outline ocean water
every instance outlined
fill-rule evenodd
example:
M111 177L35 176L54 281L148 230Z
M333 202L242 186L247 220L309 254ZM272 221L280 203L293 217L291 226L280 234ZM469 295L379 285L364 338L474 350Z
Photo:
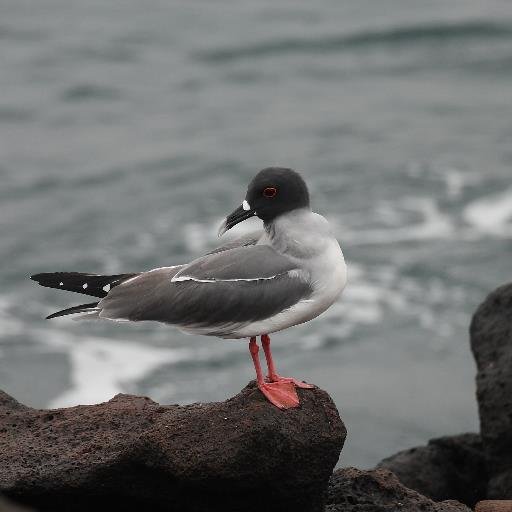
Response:
M508 0L286 1L137 1L2 0L0 14L0 388L34 407L56 407L105 401L118 392L142 393L163 404L222 400L238 392L254 375L246 344L181 334L176 329L155 324L128 325L103 322L44 321L46 314L81 301L79 296L38 287L27 278L31 273L60 270L118 273L186 262L215 246L218 223L242 200L248 180L261 168L275 164L300 169L310 185L313 207L331 221L349 265L349 283L340 301L317 320L272 336L279 371L317 384L332 394L349 432L339 464L370 467L386 456L439 435L478 430L473 363L468 344L468 327L472 312L490 290L512 278L512 5ZM254 220L233 230L235 235L258 225Z

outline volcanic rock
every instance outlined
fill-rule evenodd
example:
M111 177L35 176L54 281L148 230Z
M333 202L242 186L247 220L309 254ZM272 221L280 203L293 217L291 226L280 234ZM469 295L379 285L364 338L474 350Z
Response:
M512 499L512 283L497 289L488 296L475 313L470 327L471 346L477 365L477 390L482 440L489 473L489 480L487 496L490 499Z
M253 382L234 397L224 402L181 406L175 405L163 406L147 398L120 394L106 403L51 410L36 410L22 405L0 391L0 491L15 500L32 506L41 511L100 511L107 510L141 511L258 511L284 511L323 511L323 494L346 437L346 431L334 404L327 393L319 389L298 390L301 405L298 409L280 410L266 400Z
M436 501L455 499L471 507L486 497L487 477L484 453L480 435L468 433L454 436L443 437L430 440L426 446L417 447L402 451L381 461L376 467L387 469L393 472L405 486L418 492Z
M471 512L468 507L456 501L449 501L435 502L411 489L404 486L392 472L384 469L370 470L366 471L348 467L340 469L334 472L328 487L326 512L424 512Z

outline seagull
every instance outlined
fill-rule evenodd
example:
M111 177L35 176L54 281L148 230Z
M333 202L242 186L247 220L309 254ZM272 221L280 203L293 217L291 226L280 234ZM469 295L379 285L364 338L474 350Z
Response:
M39 273L30 277L42 286L76 292L98 298L95 302L75 306L49 315L48 319L69 315L81 318L106 319L116 321L155 321L176 326L184 332L230 339L249 339L249 349L255 369L258 387L269 402L282 409L299 407L299 400L296 388L314 388L311 384L278 375L271 353L269 334L309 321L328 309L343 291L347 281L347 270L342 251L326 219L311 210L308 188L300 174L290 168L268 167L258 172L249 184L245 198L239 207L226 217L219 229L219 237L239 223L254 216L263 221L263 229L240 237L186 264L156 268L145 272L105 275L74 272ZM268 373L265 379L260 365L258 335L264 352Z

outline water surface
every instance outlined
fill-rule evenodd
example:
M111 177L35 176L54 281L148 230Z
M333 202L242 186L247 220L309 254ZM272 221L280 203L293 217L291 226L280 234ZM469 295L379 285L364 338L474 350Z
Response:
M331 393L350 432L340 464L368 467L395 451L425 442L431 437L478 429L473 367L467 332L472 311L491 289L511 279L512 221L512 8L507 1L456 1L264 2L197 1L99 2L6 0L1 6L0 141L0 387L31 406L54 407L107 400L118 392L141 393L163 403L222 400L240 390L254 375L246 344L185 335L165 326L43 320L50 312L80 302L80 297L36 287L26 276L36 272L63 270L117 273L185 262L215 246L218 222L242 200L247 181L262 167L275 164L301 169L311 188L313 208L331 220L349 266L349 284L341 300L318 320L273 336L274 350L280 372L313 381Z

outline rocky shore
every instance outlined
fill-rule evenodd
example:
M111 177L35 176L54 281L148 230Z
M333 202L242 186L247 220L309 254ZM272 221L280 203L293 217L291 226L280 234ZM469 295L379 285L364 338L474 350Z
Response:
M373 470L342 468L333 473L347 434L336 407L326 392L319 389L299 390L301 408L281 411L265 400L253 382L234 397L224 402L183 406L158 404L145 397L118 395L106 403L52 410L37 410L25 406L0 391L0 493L0 512L27 510L50 511L178 511L182 512L241 511L347 512L358 511L467 511L482 499L512 499L512 284L494 291L478 309L471 324L471 346L478 368L477 387L481 432L434 439L424 446L409 449L385 459Z

